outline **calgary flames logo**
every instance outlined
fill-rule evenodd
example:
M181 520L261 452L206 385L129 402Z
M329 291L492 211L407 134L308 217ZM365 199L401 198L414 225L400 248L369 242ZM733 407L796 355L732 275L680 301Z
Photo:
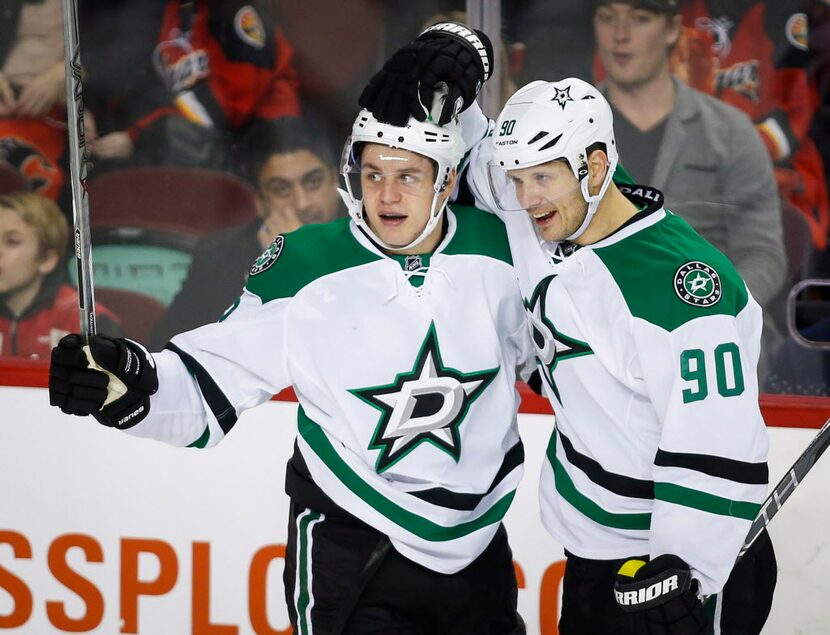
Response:
M246 43L258 49L263 49L265 42L265 32L262 20L254 8L249 5L245 5L237 11L234 20L235 31L240 38Z
M806 13L794 13L787 21L785 29L787 40L796 48L806 51L808 47L808 25Z

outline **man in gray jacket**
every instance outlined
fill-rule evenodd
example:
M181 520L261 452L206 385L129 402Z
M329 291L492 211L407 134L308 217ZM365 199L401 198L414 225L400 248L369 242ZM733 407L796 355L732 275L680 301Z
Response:
M770 159L750 119L741 111L687 86L669 73L669 57L680 36L682 27L676 0L598 0L593 19L598 52L607 74L604 91L613 109L616 137L621 160L637 182L648 183L663 191L668 209L677 210L697 231L731 259L766 314L759 373L780 342L780 335L769 316L770 305L784 282L786 270L780 203Z

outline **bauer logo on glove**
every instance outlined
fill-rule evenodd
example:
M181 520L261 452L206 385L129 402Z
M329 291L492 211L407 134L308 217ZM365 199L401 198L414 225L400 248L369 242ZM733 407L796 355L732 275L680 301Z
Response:
M90 336L89 345L85 345L80 335L70 334L61 339L52 352L49 383L50 403L68 414L91 415L103 425L123 429L134 426L146 417L150 408L150 397L158 388L157 373L152 355L139 344L130 340L97 335Z

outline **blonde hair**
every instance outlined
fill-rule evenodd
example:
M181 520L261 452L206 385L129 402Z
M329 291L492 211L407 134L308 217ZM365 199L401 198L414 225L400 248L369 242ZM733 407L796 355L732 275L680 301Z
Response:
M60 259L63 259L68 245L69 235L69 225L57 204L52 200L37 194L23 191L0 196L0 207L16 212L23 221L34 229L38 240L40 254L45 256L48 251L56 251Z

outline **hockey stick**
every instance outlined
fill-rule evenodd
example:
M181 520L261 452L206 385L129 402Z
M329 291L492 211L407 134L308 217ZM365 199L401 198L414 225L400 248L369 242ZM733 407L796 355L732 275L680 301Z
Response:
M797 486L801 483L806 475L830 445L830 419L828 419L817 434L772 491L762 505L759 514L753 522L737 558L736 562L742 558L772 519L778 512Z
M82 76L78 29L77 0L62 0L62 7L66 78L67 125L69 136L70 175L73 207L74 242L77 272L78 295L81 332L87 342L90 336L96 333L96 324L92 270L92 259L87 188L86 183L88 163L85 148L82 88L81 80Z

